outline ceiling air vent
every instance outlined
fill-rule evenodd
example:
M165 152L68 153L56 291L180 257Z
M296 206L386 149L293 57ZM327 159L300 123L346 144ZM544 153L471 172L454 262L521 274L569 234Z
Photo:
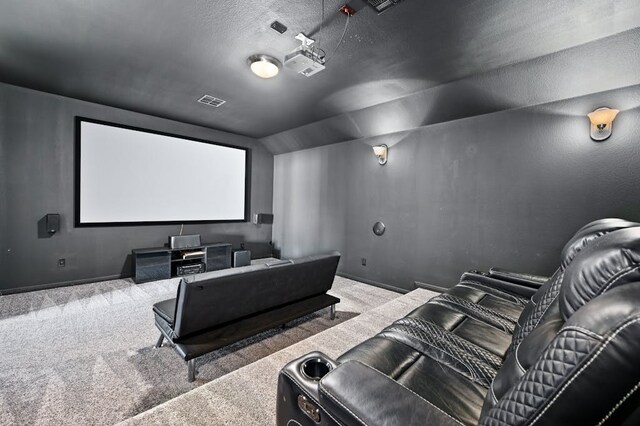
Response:
M374 8L379 14L385 11L391 7L397 4L403 0L367 0L368 4Z
M199 100L198 98L198 102L214 107L218 107L225 103L226 101L219 98L214 97L214 96L204 94Z

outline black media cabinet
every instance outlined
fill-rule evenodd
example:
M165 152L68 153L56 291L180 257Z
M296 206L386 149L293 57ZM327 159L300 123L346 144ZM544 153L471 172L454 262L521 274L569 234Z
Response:
M193 247L172 249L167 247L136 249L132 250L132 275L134 282L139 283L156 280L167 279L177 276L177 267L202 262L205 266L205 271L213 271L222 269L231 268L231 243L211 243Z

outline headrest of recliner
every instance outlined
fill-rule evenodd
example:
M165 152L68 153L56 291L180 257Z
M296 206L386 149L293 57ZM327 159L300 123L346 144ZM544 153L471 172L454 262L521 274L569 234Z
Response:
M602 236L592 243L578 254L565 271L561 288L559 302L561 315L566 320L581 307L599 295L611 289L627 283L640 280L640 226L615 231Z
M598 219L588 223L581 227L576 233L576 234L579 232L591 227L598 226L614 224L618 222L628 222L624 219L618 218L601 218L603 219Z
M607 234L618 230L623 229L640 226L640 224L621 219L613 218L606 218L593 221L579 229L573 237L567 242L562 251L561 258L561 264L562 268L566 268L580 251L582 250L594 240Z

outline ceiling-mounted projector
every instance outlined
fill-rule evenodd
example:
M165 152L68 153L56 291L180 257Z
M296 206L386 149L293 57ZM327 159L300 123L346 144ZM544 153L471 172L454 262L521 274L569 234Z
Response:
M284 65L288 68L307 77L311 76L325 69L325 66L321 63L319 58L311 51L303 49L298 49L293 52L285 56Z
M295 38L302 41L302 45L284 57L284 66L294 71L307 77L309 77L325 69L324 65L325 61L324 57L310 46L316 41L311 39L300 33Z

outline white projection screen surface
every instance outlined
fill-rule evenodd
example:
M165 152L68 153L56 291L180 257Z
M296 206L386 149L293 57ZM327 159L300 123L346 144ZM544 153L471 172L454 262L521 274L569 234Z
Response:
M77 132L76 195L76 226L127 224L174 223L228 221L245 221L247 166L247 150L168 135L91 121L78 118L76 125Z

